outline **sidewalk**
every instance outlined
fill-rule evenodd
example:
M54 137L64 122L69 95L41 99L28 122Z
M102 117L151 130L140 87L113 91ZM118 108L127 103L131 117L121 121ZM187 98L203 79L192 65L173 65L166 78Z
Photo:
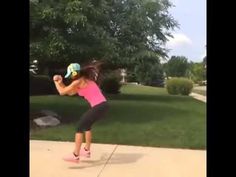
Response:
M71 163L63 161L62 157L72 151L75 143L69 142L43 141L30 140L30 177L206 177L206 150L188 150L180 149L158 148L135 146L128 146L112 144L92 144L92 150L91 148L92 155L90 159L82 158L80 164Z
M194 92L194 90L205 91L206 92L207 87L205 86L195 86L193 92L189 95L196 99L202 101L206 103L207 99L206 101L206 96L199 94Z
M206 103L206 96L195 93L194 94L193 92L189 95L196 99L202 101Z

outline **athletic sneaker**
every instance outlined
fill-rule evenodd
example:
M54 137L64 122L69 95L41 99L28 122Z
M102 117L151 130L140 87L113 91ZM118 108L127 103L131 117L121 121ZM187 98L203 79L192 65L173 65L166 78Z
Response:
M79 156L75 156L74 153L72 153L67 156L62 159L69 162L79 163Z
M80 152L80 156L83 156L89 158L91 154L91 152L90 151L85 149L86 148L81 148Z

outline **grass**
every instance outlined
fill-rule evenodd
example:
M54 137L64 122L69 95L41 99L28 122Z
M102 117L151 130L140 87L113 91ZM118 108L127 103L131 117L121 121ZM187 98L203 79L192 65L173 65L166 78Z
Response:
M122 94L116 95L107 95L110 106L110 110L108 116L103 120L95 124L93 128L93 142L98 143L105 143L148 146L159 147L181 148L202 149L206 149L206 104L187 96L173 96L169 95L164 88L158 88L135 85L124 85L121 90ZM76 125L80 115L87 110L88 105L83 99L76 97L48 96L32 96L30 99L30 106L31 112L36 112L42 109L48 109L56 111L60 115L62 116L62 123L60 126L49 128L31 129L31 139L52 140L69 141L73 141Z

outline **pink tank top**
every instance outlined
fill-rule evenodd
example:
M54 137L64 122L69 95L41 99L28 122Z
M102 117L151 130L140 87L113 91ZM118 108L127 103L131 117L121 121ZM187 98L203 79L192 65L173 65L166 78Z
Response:
M78 93L79 95L84 97L89 103L91 106L92 107L93 107L98 104L103 102L107 100L106 99L101 92L101 91L97 84L93 81L88 81L87 86L84 88L82 88L78 89Z

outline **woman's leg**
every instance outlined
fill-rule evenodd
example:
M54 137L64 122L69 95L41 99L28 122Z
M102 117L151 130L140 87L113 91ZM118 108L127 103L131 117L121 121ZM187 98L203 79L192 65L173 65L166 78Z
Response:
M85 131L85 138L86 142L85 149L89 151L90 149L90 147L92 139L92 133L90 129L89 131Z
M96 106L90 109L85 113L84 113L80 119L79 124L76 135L76 144L75 153L78 154L79 154L81 147L83 135L83 134L79 132L85 132L86 147L85 145L86 150L90 150L91 143L92 139L92 135L91 128L94 123L104 117L104 115L107 111L108 110L108 106L107 103L103 103L101 104Z
M77 157L79 155L81 147L83 140L83 133L77 132L75 135L75 148L74 153Z
M66 161L78 163L79 162L79 158L80 150L83 139L83 133L77 132L75 135L75 148L73 154L71 154L69 155L64 157L63 159Z

